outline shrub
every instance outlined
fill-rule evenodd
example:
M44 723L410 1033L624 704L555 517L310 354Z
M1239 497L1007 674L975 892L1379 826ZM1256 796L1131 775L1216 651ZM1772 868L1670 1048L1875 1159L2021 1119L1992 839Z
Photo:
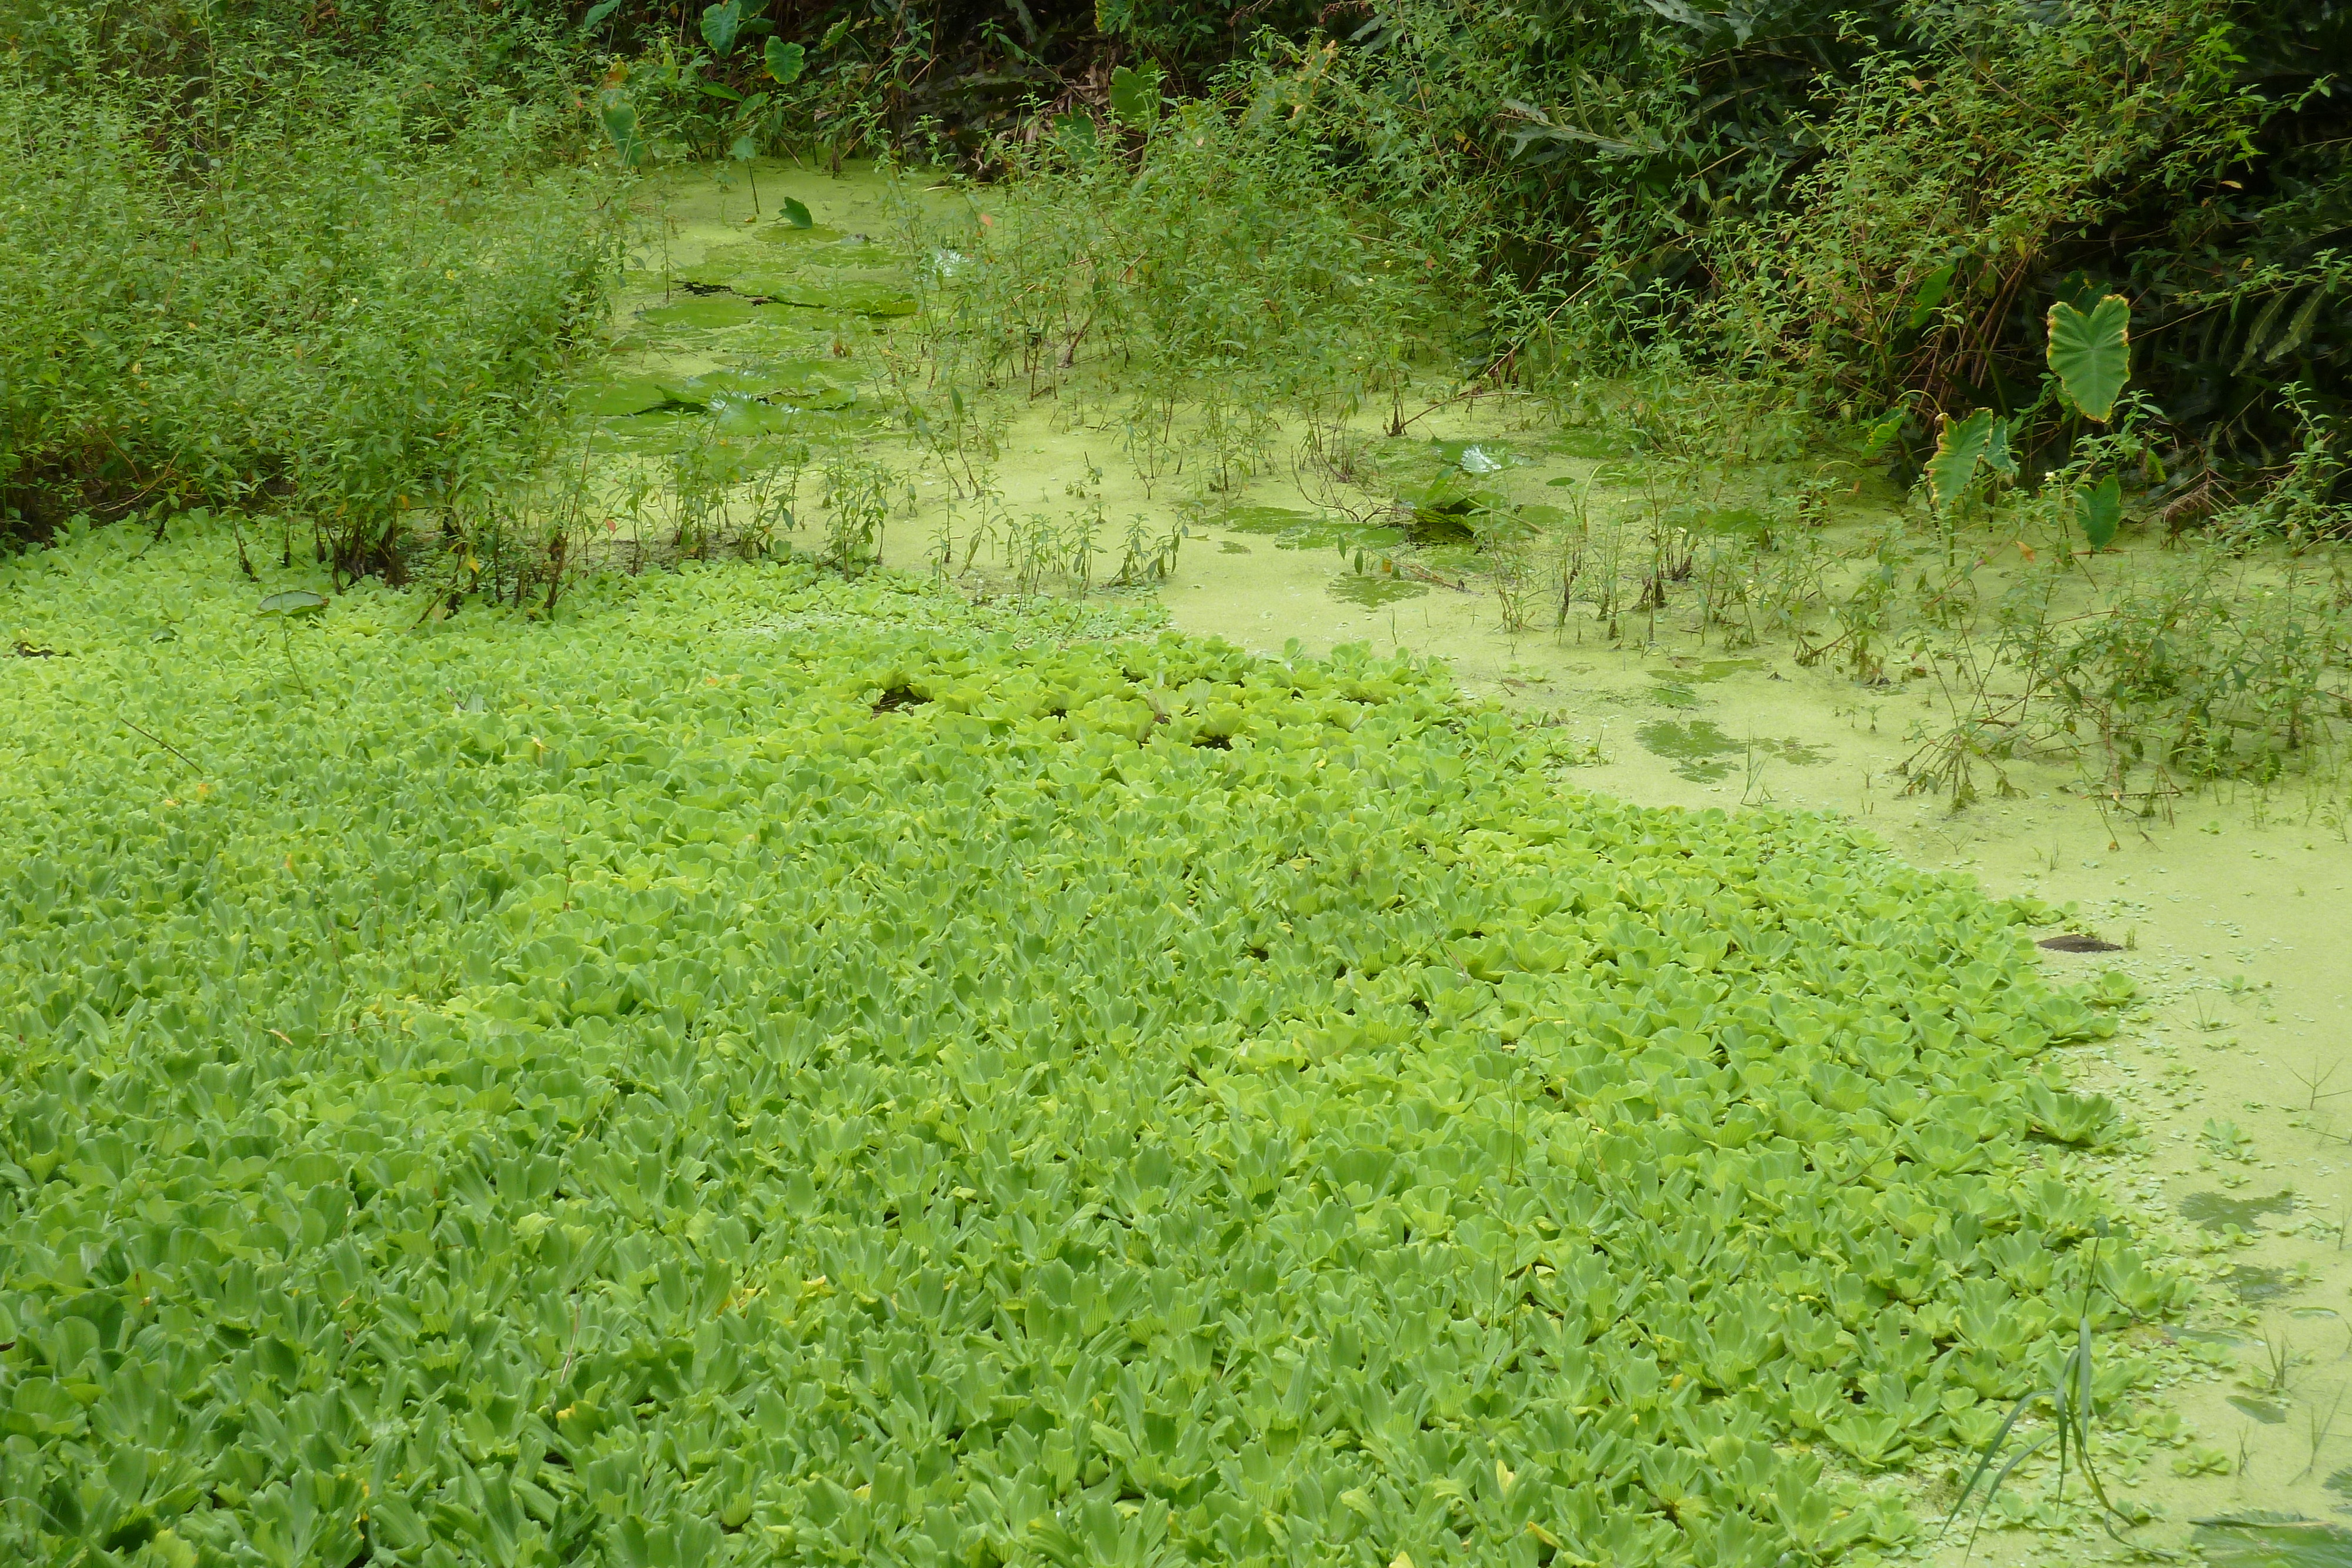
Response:
M253 82L237 86L225 42L212 75L180 79L101 57L45 80L21 72L1 87L0 264L16 282L0 303L0 490L16 530L39 533L78 511L116 517L143 507L279 508L338 571L399 570L403 518L461 513L474 497L533 463L570 344L598 319L614 256L593 178L544 162L552 120L547 109L473 90L461 118L418 111L398 73L362 68L320 48L267 50ZM177 59L155 43L133 65Z

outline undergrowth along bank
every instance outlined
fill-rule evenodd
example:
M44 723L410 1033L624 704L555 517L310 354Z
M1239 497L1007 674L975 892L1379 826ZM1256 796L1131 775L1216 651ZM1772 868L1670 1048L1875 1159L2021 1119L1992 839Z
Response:
M2041 1385L2084 1298L2102 1333L2179 1305L2186 1285L2135 1245L2085 1239L2115 1225L2077 1154L2130 1136L2110 1104L2068 1092L2042 1053L2105 1032L2123 983L2076 996L2039 977L2015 907L1902 865L1821 819L1649 810L1561 791L1538 745L1408 659L1263 660L1083 605L977 606L914 580L773 562L600 581L548 625L472 614L416 635L400 596L364 585L306 619L261 615L213 539L187 533L143 553L120 530L0 567L8 618L47 652L5 672L7 1110L0 1124L0 1543L29 1562L97 1548L137 1562L801 1561L1365 1561L1862 1562L1915 1524L1864 1473L1990 1435L2000 1402ZM2145 1365L2105 1357L2097 1397L2119 1419Z
M38 539L78 515L106 520L202 508L268 521L249 549L313 556L341 574L406 576L422 520L457 552L550 451L565 368L599 328L618 261L611 176L565 160L568 124L556 58L513 58L532 30L520 22L484 37L445 8L396 6L368 27L302 26L296 8L263 6L204 17L148 6L0 10L8 55L0 80L0 264L16 282L0 303L0 534Z

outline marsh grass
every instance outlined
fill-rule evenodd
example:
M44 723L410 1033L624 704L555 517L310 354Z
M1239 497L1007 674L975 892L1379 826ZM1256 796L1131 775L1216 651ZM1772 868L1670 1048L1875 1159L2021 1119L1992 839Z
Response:
M2098 1252L2109 1228L2104 1219L2096 1225L2096 1239L2086 1250L2074 1343L2056 1365L2048 1385L2018 1398L1982 1448L1938 1534L1947 1533L1983 1488L1980 1500L1966 1547L1971 1554L1987 1513L2010 1477L2031 1458L2054 1443L2057 1462L2056 1496L2063 1502L2069 1466L2080 1473L2095 1506L2099 1524L2110 1538L2137 1552L2149 1549L2126 1540L2116 1529L2118 1520L2127 1526L2142 1523L2147 1515L2121 1509L2109 1498L2093 1455L2099 1380L2095 1366L2096 1342L2092 1300L2097 1282ZM2046 1410L2051 1428L2029 1440L2021 1439L2016 1451L2001 1462L2021 1418L2037 1406Z
M1092 127L999 150L1016 178L946 211L909 195L898 204L900 240L911 255L930 257L921 330L930 398L974 410L1000 392L1054 402L1064 420L1117 431L1126 460L1149 491L1172 480L1223 493L1261 471L1290 411L1303 422L1311 459L1327 470L1351 475L1361 457L1345 426L1370 398L1388 397L1401 410L1442 313L1412 258L1334 200L1311 145L1210 100L1179 105L1162 123L1121 139Z

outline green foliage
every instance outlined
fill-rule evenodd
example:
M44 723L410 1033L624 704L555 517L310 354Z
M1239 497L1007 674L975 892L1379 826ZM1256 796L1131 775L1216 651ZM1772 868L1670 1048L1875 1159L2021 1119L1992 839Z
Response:
M220 36L194 67L153 42L134 49L136 13L105 47L77 34L47 78L18 71L0 85L0 265L13 280L0 307L0 528L37 535L85 510L105 518L163 507L299 510L310 544L339 571L402 570L404 525L421 518L457 528L481 495L537 459L572 340L601 316L613 254L590 179L544 162L557 133L550 112L475 83L474 94L421 112L404 77L418 62L352 61L320 45ZM141 74L199 70L177 88Z
M2106 295L2086 313L2062 300L2053 303L2047 314L2047 363L2077 412L2093 422L2105 423L2129 375L2128 324L2131 306L2122 296Z
M2074 1344L2058 1366L2051 1385L2018 1399L1984 1447L1942 1529L1946 1532L1983 1487L1982 1497L1969 1536L1970 1548L2002 1485L2022 1462L2054 1440L2058 1469L2057 1490L2062 1500L2070 1464L2080 1474L2096 1507L2098 1520L2111 1538L2128 1545L2116 1527L2119 1520L2129 1525L2151 1517L2147 1511L2126 1511L2109 1498L2094 1459L2094 1436L2101 1392L2095 1361L2095 1335L2090 1304L2099 1282L2097 1243L2094 1243L2085 1260ZM2037 1404L2048 1406L2051 1430L2021 1444L2017 1452L1997 1471L1991 1468L2000 1459L2021 1416Z
M6 621L61 653L11 673L0 731L0 1557L280 1563L1355 1560L1769 1564L1905 1537L1908 1518L1825 1464L1879 1469L1979 1431L1979 1406L2024 1396L2077 1325L2070 1265L2105 1212L2051 1137L2112 1138L2037 1070L2045 1046L2107 1032L2100 1013L2044 984L2009 911L1807 818L1661 812L1560 791L1538 743L1409 662L1259 660L1076 603L982 607L912 581L775 562L588 584L541 627L469 609L425 632L403 597L363 583L304 626L301 685L203 528L152 547L120 529L0 566ZM2184 1286L2109 1241L2138 1311L2165 1312Z
M1381 240L1331 197L1312 148L1277 125L1227 116L1214 103L1185 102L1160 120L1155 78L1137 73L1123 113L1139 145L1112 153L1110 137L1062 133L1024 155L1022 179L947 221L908 204L908 248L938 258L925 299L926 345L960 396L1017 382L1034 396L1057 388L1066 406L1104 405L1135 469L1150 484L1181 472L1223 489L1255 469L1286 410L1323 429L1346 420L1373 395L1402 396L1413 360L1428 351L1440 312L1410 254Z
M700 13L699 30L714 55L722 59L730 54L745 20L743 0L724 0L723 4L709 5Z
M1999 353L2021 304L2038 326L2061 246L2143 203L2175 199L2237 158L2260 107L2240 93L2223 5L2206 0L2103 0L2068 8L2049 26L2011 5L1968 6L1939 22L1913 12L1918 47L1873 54L1822 128L1823 157L1796 186L1786 219L1758 234L1744 263L1744 313L1784 325L1790 348L1823 376L1878 396L1895 383L1920 386L1943 408L2001 399ZM2054 326L2051 352L2063 351Z
M2120 476L2110 473L2079 496L2075 519L2090 549L2095 552L2106 549L2115 539L2119 530L2122 514Z
M1112 72L1107 99L1112 113L1119 121L1134 131L1149 132L1157 122L1160 110L1160 77L1157 69L1137 70L1122 65Z
M2015 477L2016 465L2010 447L2010 422L1996 417L1990 410L1978 409L1963 420L1944 415L1935 455L1925 467L1932 500L1939 507L1948 509L1958 504L1981 469L2000 476Z

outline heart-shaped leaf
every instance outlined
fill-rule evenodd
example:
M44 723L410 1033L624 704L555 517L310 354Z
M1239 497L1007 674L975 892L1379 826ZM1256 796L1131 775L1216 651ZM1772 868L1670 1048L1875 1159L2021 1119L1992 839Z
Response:
M807 229L813 227L814 220L810 209L796 199L785 197L781 202L778 212L782 222L795 229Z
M314 616L323 612L329 604L327 598L312 591L296 590L274 593L262 600L257 609L257 614L285 617L304 617Z
M2059 379L2065 394L2086 419L2105 423L2129 373L2128 326L2130 308L2124 297L2107 294L2086 313L2063 301L2053 304L2047 315L2047 364Z
M724 4L708 6L703 12L700 20L701 34L715 54L723 58L731 53L743 22L741 0L725 0Z
M1098 150L1097 126L1092 116L1075 111L1055 116L1052 123L1056 141L1066 152L1076 160L1082 162L1092 157Z
M772 37L766 40L763 52L765 68L772 79L781 85L790 85L802 76L805 64L805 50L799 43L787 43Z
M1939 509L1950 507L1965 491L1991 452L1995 442L1995 417L1990 409L1979 409L1957 422L1948 414L1943 415L1936 454L1926 465L1932 502Z
M1139 71L1128 67L1118 67L1112 72L1108 92L1109 104L1114 116L1129 128L1147 131L1156 122L1160 110L1160 73L1156 67Z

